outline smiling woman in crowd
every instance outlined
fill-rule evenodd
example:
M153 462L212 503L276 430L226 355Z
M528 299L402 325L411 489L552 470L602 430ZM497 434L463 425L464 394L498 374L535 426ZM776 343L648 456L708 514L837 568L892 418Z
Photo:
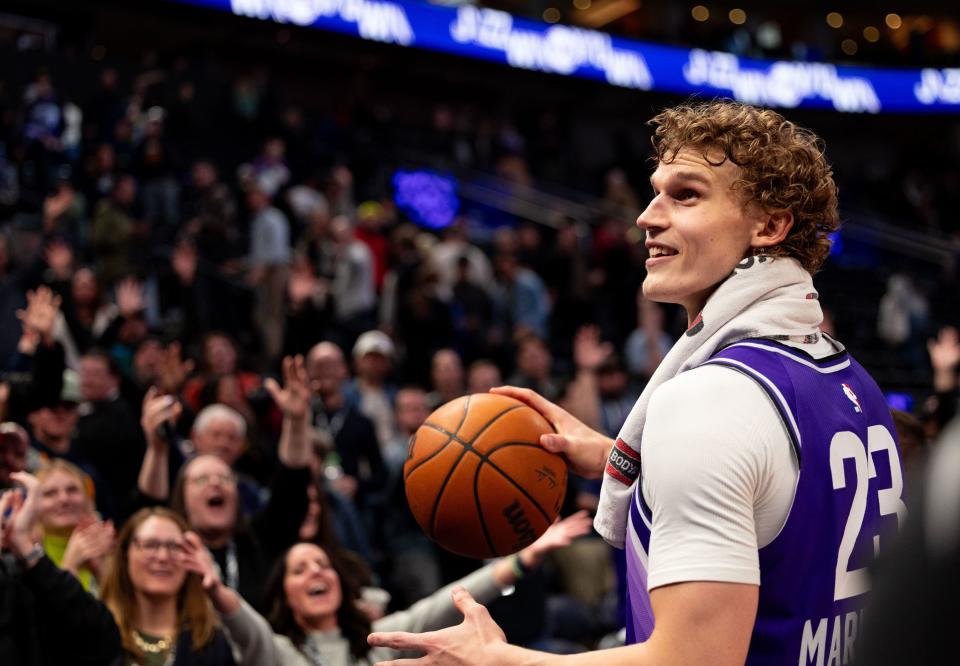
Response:
M184 519L167 509L158 507L140 510L130 518L118 535L118 543L103 580L101 597L113 614L120 630L124 654L121 663L125 666L136 664L146 666L193 664L200 665L227 665L235 663L230 646L198 577L187 572L182 563L184 535L188 528Z
M57 566L75 574L87 591L95 591L97 582L101 577L104 558L112 548L115 533L113 523L100 521L94 512L93 501L87 491L88 479L82 470L63 459L55 459L39 469L36 475L39 483L39 514L42 531L42 542L45 553Z
M532 569L539 566L549 552L590 531L592 522L586 512L580 512L554 524L536 541L518 554L497 560L407 608L372 622L363 609L361 593L343 562L337 555L311 543L297 543L285 553L270 578L267 596L274 633L270 663L282 666L360 666L395 657L400 653L386 648L370 648L366 641L369 631L426 631L453 625L462 617L450 598L452 587L462 586L478 598L491 602ZM192 566L203 577L204 585L214 594L235 599L228 608L237 610L222 617L229 632L244 635L257 634L257 627L262 618L222 583L211 558L196 557Z

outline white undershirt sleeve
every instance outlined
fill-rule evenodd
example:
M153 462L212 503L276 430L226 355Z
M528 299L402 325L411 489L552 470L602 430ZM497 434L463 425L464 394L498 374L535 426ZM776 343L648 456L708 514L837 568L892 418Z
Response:
M649 546L649 589L678 582L711 581L760 584L758 549L770 543L783 526L792 504L797 478L797 460L785 429L768 395L754 380L734 370L717 366L703 366L680 374L659 387L650 401L641 446L643 495L652 513L652 534Z

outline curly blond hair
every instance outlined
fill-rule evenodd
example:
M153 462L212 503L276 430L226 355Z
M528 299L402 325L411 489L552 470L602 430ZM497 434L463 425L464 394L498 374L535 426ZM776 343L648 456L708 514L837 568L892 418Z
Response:
M794 223L786 238L778 245L765 251L769 255L794 257L812 274L819 270L829 255L831 242L828 236L840 227L836 186L831 167L824 156L823 143L813 132L795 125L776 112L730 101L712 101L694 104L685 104L663 111L648 122L655 128L652 140L658 162L670 163L683 148L703 150L705 159L716 167L728 160L739 167L740 173L732 187L748 202L757 202L765 211L788 210L793 214ZM708 151L720 151L725 156L718 162L707 156Z

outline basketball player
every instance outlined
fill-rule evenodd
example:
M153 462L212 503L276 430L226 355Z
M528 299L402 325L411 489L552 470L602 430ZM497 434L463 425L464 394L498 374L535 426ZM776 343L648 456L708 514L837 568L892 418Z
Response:
M773 112L731 102L714 102L669 109L654 118L657 167L651 179L654 197L637 222L650 249L643 294L654 301L680 303L688 312L689 328L658 367L615 442L595 433L562 409L529 391L507 387L496 391L523 400L546 416L558 431L541 439L543 447L564 454L573 472L604 480L595 526L606 540L627 550L629 610L626 647L571 656L546 655L509 645L487 612L462 589L453 595L466 620L454 628L423 634L372 634L370 644L426 652L423 658L396 664L497 664L709 665L839 664L849 662L870 583L865 569L878 550L887 546L904 513L902 473L889 412L875 383L838 343L819 331L822 314L811 278L829 254L828 234L838 229L836 187L816 137Z

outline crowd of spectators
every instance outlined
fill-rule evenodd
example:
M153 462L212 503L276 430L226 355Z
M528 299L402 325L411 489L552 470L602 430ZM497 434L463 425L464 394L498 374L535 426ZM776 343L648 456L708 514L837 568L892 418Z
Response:
M0 602L0 663L352 664L381 659L363 641L370 627L421 630L456 620L445 586L459 580L490 608L512 641L556 651L584 651L618 629L622 565L601 540L586 536L599 487L574 478L560 522L520 555L480 566L439 550L420 531L406 506L401 469L407 442L432 409L452 399L506 382L534 389L597 429L615 436L640 391L685 323L679 311L646 301L639 290L645 253L629 226L612 214L595 224L564 218L551 230L520 220L477 239L466 217L435 233L406 222L382 187L364 144L333 150L305 128L310 109L269 102L264 78L244 75L231 82L229 103L215 114L223 128L198 114L189 71L147 63L128 81L106 63L86 98L66 94L49 71L38 71L23 89L3 89L0 113L0 364L0 488L23 486L28 491L4 493L0 592L26 612ZM509 124L466 132L438 105L427 151L493 170L516 182L530 181L530 165L547 164L558 145L549 126L529 143ZM918 446L947 419L956 403L960 342L951 328L929 345L937 387ZM610 171L604 186L610 206L638 209L640 200L621 171ZM367 118L364 128L385 132L390 122Z

